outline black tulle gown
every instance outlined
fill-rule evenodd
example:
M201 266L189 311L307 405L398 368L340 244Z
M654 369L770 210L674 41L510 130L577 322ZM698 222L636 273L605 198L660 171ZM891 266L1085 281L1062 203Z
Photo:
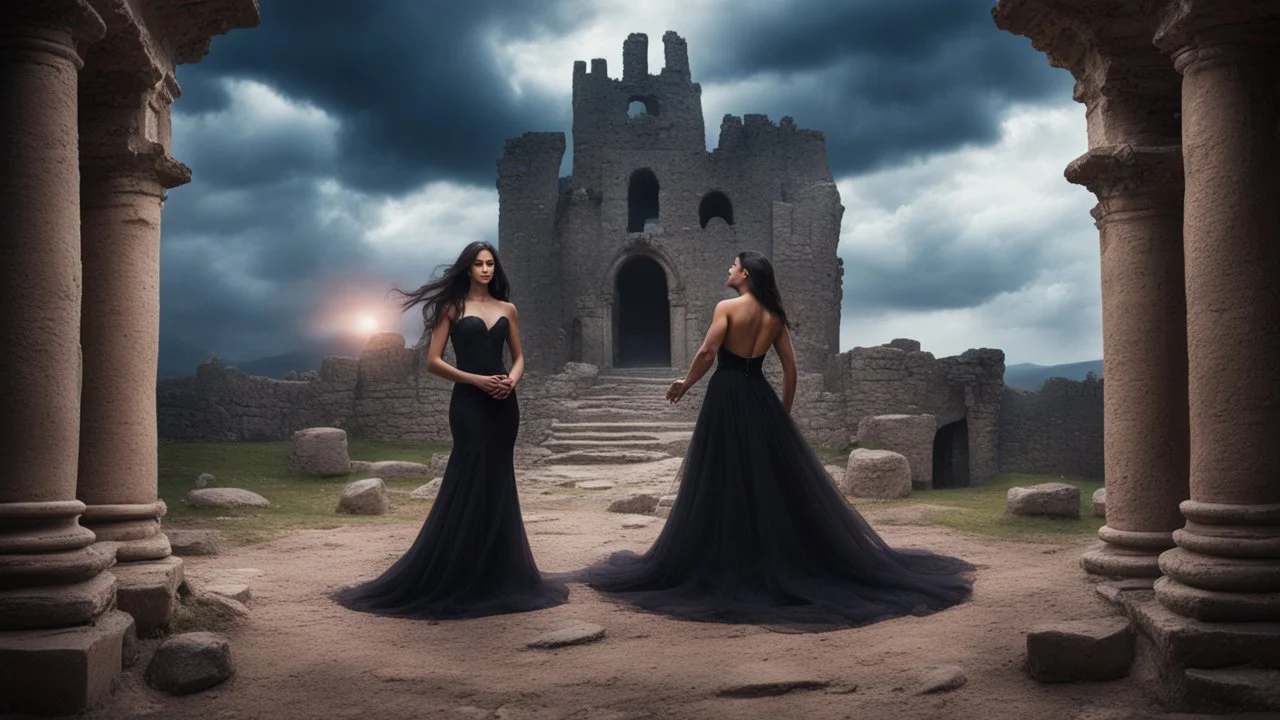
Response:
M568 593L563 581L544 578L535 564L524 530L514 476L513 451L519 424L519 407L515 393L500 401L472 385L454 384L449 410L453 446L438 495L418 536L406 553L379 577L367 583L337 591L334 598L347 608L386 615L436 619L473 617L536 610L565 602ZM506 373L503 353L509 327L505 317L489 328L477 316L463 316L450 331L459 370L486 375Z
M972 584L966 573L974 568L964 561L919 550L892 550L842 497L761 372L764 356L746 359L721 348L681 471L679 492L662 533L645 555L622 551L580 573L581 579L611 598L643 609L697 621L752 623L784 631L820 631L865 624L890 617L927 614L958 604L970 597Z

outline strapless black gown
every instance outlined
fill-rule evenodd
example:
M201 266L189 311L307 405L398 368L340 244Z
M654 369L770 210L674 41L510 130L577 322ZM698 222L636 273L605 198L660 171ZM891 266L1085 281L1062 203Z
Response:
M566 602L568 590L562 581L544 578L535 564L524 530L515 481L513 455L520 417L516 393L497 401L478 387L455 383L448 412L454 444L438 495L415 542L401 558L375 580L335 592L335 600L351 609L392 616L409 616L435 619L472 617L537 610ZM509 327L504 317L488 328L479 316L465 316L455 323L450 336L459 370L482 375L506 374L503 353Z
M971 595L970 563L924 551L891 549L838 491L761 371L764 357L745 359L721 348L681 471L679 492L661 534L645 555L621 551L577 576L612 599L646 610L697 621L757 624L783 631L820 631L860 625L896 616L928 614L961 603Z

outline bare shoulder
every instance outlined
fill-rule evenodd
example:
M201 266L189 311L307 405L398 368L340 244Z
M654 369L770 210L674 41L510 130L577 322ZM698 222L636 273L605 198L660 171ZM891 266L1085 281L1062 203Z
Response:
M500 307L504 315L506 315L512 319L518 319L518 313L516 305L513 303L505 301L500 301L501 303Z

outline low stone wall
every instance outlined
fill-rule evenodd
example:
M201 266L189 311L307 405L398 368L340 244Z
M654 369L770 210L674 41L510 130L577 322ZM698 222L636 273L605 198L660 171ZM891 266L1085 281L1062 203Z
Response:
M1073 475L1100 478L1104 475L1103 452L1103 380L1090 377L1083 382L1051 377L1038 393L1006 388L1003 392L1003 402L999 422L999 442L1000 468L1002 472Z

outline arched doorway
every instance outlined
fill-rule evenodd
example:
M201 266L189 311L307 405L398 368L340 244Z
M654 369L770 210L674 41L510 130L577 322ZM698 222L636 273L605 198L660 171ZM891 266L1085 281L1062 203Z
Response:
M617 272L615 284L614 321L615 367L671 367L670 314L667 280L664 270L658 262L649 257L637 256L626 261Z
M936 431L933 446L933 465L932 488L945 488L966 487L970 486L969 459L969 436L966 418L942 426Z

